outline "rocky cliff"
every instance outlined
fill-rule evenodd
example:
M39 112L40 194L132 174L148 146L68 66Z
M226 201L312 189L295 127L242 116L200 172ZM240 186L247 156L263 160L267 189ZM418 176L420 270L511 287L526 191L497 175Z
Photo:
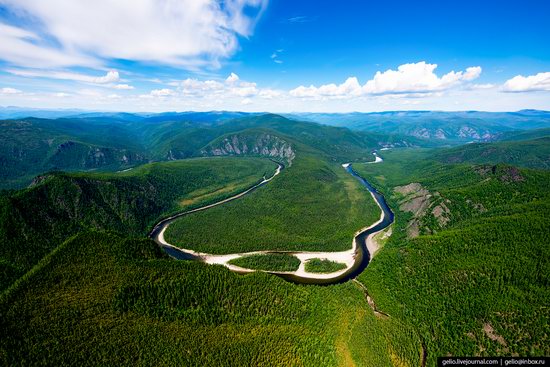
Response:
M258 156L263 156L272 158L283 161L290 166L295 156L295 150L289 142L273 134L264 132L258 133L253 133L247 132L246 134L242 133L232 134L216 140L201 150L201 154L207 156L249 155Z

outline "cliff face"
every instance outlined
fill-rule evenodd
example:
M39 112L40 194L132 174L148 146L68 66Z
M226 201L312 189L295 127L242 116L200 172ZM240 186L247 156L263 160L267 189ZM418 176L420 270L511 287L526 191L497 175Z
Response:
M234 134L223 138L211 144L201 151L202 155L209 156L248 155L264 156L284 161L290 166L295 156L295 152L291 144L285 140L275 135L268 133L260 133L256 134Z

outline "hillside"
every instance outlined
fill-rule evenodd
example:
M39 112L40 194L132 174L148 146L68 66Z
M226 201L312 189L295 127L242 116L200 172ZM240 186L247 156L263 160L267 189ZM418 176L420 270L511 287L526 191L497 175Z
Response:
M74 121L60 120L26 119L24 120L8 120L0 121L0 137L3 143L0 147L0 188L21 187L27 185L35 175L54 170L75 170L108 169L113 170L124 169L138 164L142 164L148 161L141 149L130 141L129 137L122 131L114 126L108 129L104 126L92 124L87 126ZM102 128L106 129L100 135L93 131Z
M127 238L110 233L84 232L72 238L59 247L11 290L0 297L0 365L39 364L93 366L99 364L145 366L171 366L175 365L206 366L264 365L271 366L337 366L352 363L368 367L391 366L394 359L408 360L418 366L420 342L414 332L388 320L377 319L370 309L360 288L352 283L330 287L299 287L267 274L237 275L222 267L168 259L153 241Z
M39 177L31 188L0 196L0 259L1 289L5 288L29 269L67 238L85 229L114 230L130 236L144 236L160 217L176 210L180 210L224 197L254 184L265 174L273 171L276 165L271 161L249 158L232 159L216 158L149 164L124 173L106 174L73 174L57 173Z
M303 150L298 146L292 164L288 167L268 185L252 195L224 205L180 218L166 229L165 237L168 242L183 248L193 249L198 251L217 254L263 250L332 251L340 251L350 249L353 236L356 231L376 221L380 215L380 210L368 192L338 164L330 163L319 154L314 155Z
M80 161L90 153L87 147L103 146L108 129L131 134L133 142L122 141L117 148L144 152L145 156L169 160L189 155L206 157L138 165L122 172L54 172L37 176L26 190L0 192L0 273L1 277L0 318L0 364L12 365L24 360L25 364L192 365L404 366L433 365L440 355L548 355L550 344L544 326L548 319L550 239L545 229L550 225L550 171L517 166L542 167L548 144L547 138L476 144L444 149L395 147L434 146L422 140L294 121L275 115L255 115L226 119L207 116L201 121L172 121L175 115L87 115L79 128L75 118L39 121L77 136L68 147L64 162ZM354 168L384 194L396 215L396 222L379 237L382 248L357 280L328 287L298 286L266 274L237 275L220 266L172 260L145 236L160 217L220 200L248 188L273 172L276 165L271 159L285 163L285 168L270 183L235 201L179 218L166 229L166 239L177 246L217 254L257 250L310 250L331 251L349 249L354 232L376 221L381 212L367 191L340 164L354 160ZM295 256L243 258L247 265L260 268L296 269ZM379 152L384 162L371 165L373 149L396 148ZM339 264L321 260L315 265L320 273Z
M550 169L550 136L530 140L526 140L489 143L474 143L450 149L438 151L434 154L434 158L445 163L489 163L493 164L504 163L531 168L535 168Z
M550 113L546 111L528 110L524 110L516 112L492 112L470 111L445 112L441 111L394 111L367 113L332 114L316 113L307 113L288 115L292 118L317 122L329 125L347 127L354 130L398 134L433 140L450 144L459 144L474 141L478 142L499 140L510 132L520 130L526 130L550 127Z
M355 159L362 160L369 158L369 150L384 147L434 146L429 142L417 138L374 133L354 132L344 128L325 126L309 122L291 121L281 116L270 114L261 115L223 112L203 113L166 113L160 114L92 113L55 119L26 118L18 120L0 120L0 136L4 143L0 149L0 188L19 188L27 186L34 176L53 170L72 171L76 170L113 171L122 170L151 161L163 161L202 156L206 147L220 137L250 129L267 129L274 133L292 138L324 152L335 161Z
M418 331L427 347L428 365L433 365L438 355L546 355L550 353L548 336L543 326L550 316L548 312L550 273L550 239L546 230L550 224L550 192L548 186L550 175L547 171L521 169L506 165L451 165L435 162L429 158L430 152L397 151L385 153L383 164L356 166L356 170L365 175L383 192L396 212L396 221L391 236L384 247L359 279L368 289L380 310L391 315Z
M296 155L295 151L290 141L285 140L283 137L279 137L274 131L249 129L244 132L224 135L216 139L200 150L202 154L208 156L260 156L269 157L285 163L290 166Z

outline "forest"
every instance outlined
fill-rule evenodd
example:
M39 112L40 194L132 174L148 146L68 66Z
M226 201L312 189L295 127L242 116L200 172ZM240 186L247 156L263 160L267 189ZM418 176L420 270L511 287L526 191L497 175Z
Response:
M429 363L435 363L435 355L548 355L550 314L547 306L550 302L550 233L546 230L550 222L550 172L541 170L520 169L507 165L442 164L425 157L427 152L405 151L385 152L383 165L355 165L355 169L386 195L390 204L397 212L392 236L359 279L368 289L378 308L407 324L418 332L428 350ZM430 192L432 202L420 218L413 218L400 201L402 197L393 189L412 182L418 182ZM449 211L448 221L443 224L436 219L432 209L443 201ZM411 238L406 228L419 219L421 235Z
M287 168L268 185L255 193L225 205L180 218L168 227L165 237L168 242L180 247L215 254L246 252L258 250L339 251L350 249L353 235L357 230L376 221L380 215L377 205L365 189L338 164L332 164L322 157L298 150L293 165ZM223 244L218 240L224 238Z
M212 366L256 365L277 366L432 366L441 355L517 355L528 356L549 355L550 245L550 174L542 164L547 145L538 142L546 132L506 134L506 141L447 148L388 148L376 150L383 162L372 165L372 150L381 146L363 135L310 123L289 124L287 119L269 115L235 119L233 127L216 121L216 136L200 148L216 153L228 148L231 157L207 157L141 164L118 171L52 171L39 174L26 189L1 191L0 200L0 272L3 290L0 297L0 365L189 365ZM166 239L180 247L217 254L261 250L335 251L350 249L354 233L376 221L381 213L368 191L341 167L350 158L356 171L383 194L395 214L395 223L377 238L382 246L365 271L352 281L332 286L297 285L261 271L241 276L222 266L170 259L147 235L156 222L172 214L206 205L239 193L273 174L281 157L286 167L267 184L234 201L180 218L167 228ZM232 263L250 269L293 271L300 265L293 255L272 254L242 257ZM321 273L336 271L343 265L318 258L305 263L306 271ZM517 152L529 151L522 161ZM279 153L283 141L286 157Z
M269 160L253 158L203 158L192 160L147 164L126 172L114 173L53 173L38 177L32 186L23 190L12 192L6 191L0 197L0 289L4 289L16 279L28 271L40 260L67 238L85 229L114 230L132 236L145 236L159 219L171 213L191 208L232 195L256 183L266 174L271 175L277 165Z

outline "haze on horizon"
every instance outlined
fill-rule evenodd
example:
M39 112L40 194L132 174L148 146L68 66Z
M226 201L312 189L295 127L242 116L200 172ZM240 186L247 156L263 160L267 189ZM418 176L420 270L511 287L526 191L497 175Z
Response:
M73 0L0 0L0 106L19 106L33 108L75 108L92 110L140 111L227 110L284 112L333 112L401 110L465 110L510 111L525 109L550 110L550 3L541 0L509 1L427 1L420 5L405 1L389 3L345 1L335 6L332 1L204 0L79 1Z

